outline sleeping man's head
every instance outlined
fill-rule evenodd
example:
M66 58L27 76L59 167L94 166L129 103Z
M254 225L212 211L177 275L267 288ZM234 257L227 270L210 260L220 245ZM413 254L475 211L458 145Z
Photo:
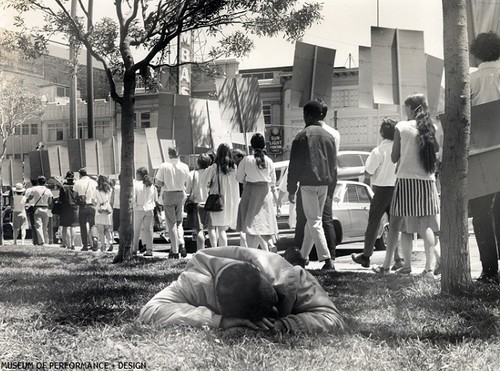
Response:
M264 318L273 318L277 317L277 312L276 307L278 303L278 297L276 292L272 286L259 269L259 268L252 264L247 262L236 262L228 265L221 270L217 275L215 284L216 294L219 310L221 315L228 317L248 319L252 321L258 321Z

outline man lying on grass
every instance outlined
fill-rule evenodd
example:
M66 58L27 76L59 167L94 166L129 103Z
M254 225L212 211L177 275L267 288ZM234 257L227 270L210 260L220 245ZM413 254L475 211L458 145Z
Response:
M343 322L337 309L317 280L300 266L293 266L277 254L243 247L219 247L199 251L195 254L177 280L152 298L141 311L139 319L146 323L158 323L162 325L187 324L196 327L208 326L214 328L246 327L255 330L289 332L294 333L303 332L308 333L329 332L343 327Z

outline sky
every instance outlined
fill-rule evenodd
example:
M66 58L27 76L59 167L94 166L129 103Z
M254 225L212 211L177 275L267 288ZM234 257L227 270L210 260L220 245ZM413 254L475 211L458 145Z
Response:
M425 53L441 58L443 57L442 0L315 0L323 3L322 20L320 24L315 25L307 31L302 40L304 42L336 50L335 66L358 67L358 46L370 46L370 31L372 26L378 26L382 27L424 31ZM255 38L255 47L251 54L247 57L240 59L240 69L270 67L289 66L293 65L294 45L281 38ZM94 19L109 12L114 6L111 0L96 0ZM0 14L0 27L11 28L14 13L10 10L3 10ZM28 21L32 22L41 18L33 15Z

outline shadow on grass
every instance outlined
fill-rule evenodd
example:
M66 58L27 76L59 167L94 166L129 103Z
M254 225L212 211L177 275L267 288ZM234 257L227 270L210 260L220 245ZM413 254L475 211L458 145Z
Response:
M403 339L424 340L439 343L443 341L454 343L461 341L465 338L488 339L500 335L500 288L496 286L475 284L461 298L440 294L440 280L430 280L415 276L405 276L393 275L381 276L365 273L332 273L311 271L329 294L339 310L343 314L348 332L359 334L368 338L380 339L389 342L397 342Z

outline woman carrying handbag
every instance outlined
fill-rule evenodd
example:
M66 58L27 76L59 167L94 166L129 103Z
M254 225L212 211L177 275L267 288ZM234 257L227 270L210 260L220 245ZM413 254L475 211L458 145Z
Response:
M210 211L205 203L205 210L209 211L211 221L211 225L208 229L210 241L215 243L219 246L228 246L226 232L229 228L236 229L236 223L239 198L239 186L236 177L236 166L232 157L231 149L228 144L222 143L217 150L214 162L207 170L207 177L209 190L209 194L207 201L214 197L213 195L219 194L223 206L221 211Z

